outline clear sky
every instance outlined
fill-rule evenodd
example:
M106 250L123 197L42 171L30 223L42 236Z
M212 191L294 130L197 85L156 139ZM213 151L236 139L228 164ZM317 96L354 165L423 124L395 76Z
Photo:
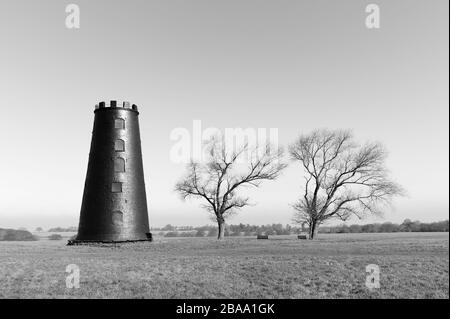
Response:
M151 225L199 225L211 222L196 200L183 203L173 191L174 185L184 171L184 165L171 162L169 153L175 142L170 140L170 132L180 127L192 130L193 120L201 120L204 127L231 128L278 128L280 145L288 145L299 135L317 128L350 128L360 141L375 140L384 143L390 152L388 164L394 178L407 189L409 196L396 201L394 211L386 211L383 221L400 222L406 218L433 221L449 219L449 181L448 0L337 1L333 0L271 0L266 1L246 0L74 1L81 9L80 29L67 29L65 25L65 6L71 2L56 0L36 1L0 0L0 88L2 123L0 127L1 154L0 159L0 227L77 226L92 132L94 105L103 100L127 100L139 106L143 156ZM292 212L290 205L301 192L302 170L293 163L277 181L264 183L261 188L250 192L255 206L248 207L229 222L258 224L291 222ZM380 6L381 29L367 29L365 7L370 2Z

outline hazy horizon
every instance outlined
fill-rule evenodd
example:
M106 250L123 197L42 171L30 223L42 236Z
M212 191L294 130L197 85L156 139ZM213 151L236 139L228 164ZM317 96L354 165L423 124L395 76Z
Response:
M300 1L288 0L259 2L255 0L209 1L203 0L181 1L75 1L81 10L80 29L67 29L65 7L68 3L52 0L41 2L0 0L0 80L3 120L0 131L2 145L1 168L0 228L77 227L87 166L95 106L99 101L126 100L138 105L150 226L213 224L197 200L182 201L173 190L176 182L184 173L184 165L170 161L170 151L175 143L169 137L175 128L185 128L192 132L193 121L201 120L203 128L278 128L279 143L285 147L300 135L318 128L351 129L358 141L381 141L389 151L387 163L393 178L407 190L408 196L394 201L394 210L385 212L384 218L371 218L361 221L353 219L348 223L400 222L407 218L428 223L449 219L448 1L402 0L373 2L380 6L381 28L376 30L365 28L366 1ZM302 171L298 164L292 163L277 181L264 182L258 190L247 190L255 206L247 207L227 222L233 224L254 224L291 223L293 211L290 206L301 193Z

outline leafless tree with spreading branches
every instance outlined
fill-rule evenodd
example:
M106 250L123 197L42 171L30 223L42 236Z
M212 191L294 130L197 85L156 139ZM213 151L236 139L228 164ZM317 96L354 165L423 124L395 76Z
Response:
M262 153L258 146L251 147L247 144L240 147L235 151L228 151L224 141L213 137L207 144L207 158L203 163L192 162L187 166L188 174L176 184L175 190L185 199L189 197L197 197L204 200L202 207L212 214L212 218L218 223L218 239L222 239L224 235L226 218L235 213L240 209L250 204L248 197L239 196L237 192L246 186L258 187L263 180L275 180L286 166L282 161L283 153L282 149L271 149L268 145L260 146L265 148Z
M326 130L317 130L307 135L301 135L296 142L290 145L289 152L293 160L299 161L305 173L305 182L304 193L293 206L295 210L294 221L300 224L305 223L309 226L309 239L314 238L320 225L325 221L331 218L338 218L344 221L351 216L363 217L368 214L381 214L383 208L390 204L395 196L404 194L402 187L390 179L385 163L387 154L385 148L380 143L367 143L363 145L358 145L350 131L338 130L334 131Z

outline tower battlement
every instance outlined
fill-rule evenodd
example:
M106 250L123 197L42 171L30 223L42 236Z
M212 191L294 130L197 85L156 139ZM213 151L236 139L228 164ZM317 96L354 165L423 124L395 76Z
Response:
M109 108L121 108L131 110L138 112L138 108L136 104L130 104L130 102L126 101L122 101L112 100L108 102L102 101L95 105L95 111L100 109Z

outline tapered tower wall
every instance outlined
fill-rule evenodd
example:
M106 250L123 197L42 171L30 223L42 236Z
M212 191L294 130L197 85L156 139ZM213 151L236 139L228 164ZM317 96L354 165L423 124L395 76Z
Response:
M149 228L147 205L138 117L139 113L136 105L131 106L126 102L119 104L114 100L107 104L103 102L96 106L89 160L81 209L79 227L77 236L73 243L96 241L105 242L111 242L151 240Z

